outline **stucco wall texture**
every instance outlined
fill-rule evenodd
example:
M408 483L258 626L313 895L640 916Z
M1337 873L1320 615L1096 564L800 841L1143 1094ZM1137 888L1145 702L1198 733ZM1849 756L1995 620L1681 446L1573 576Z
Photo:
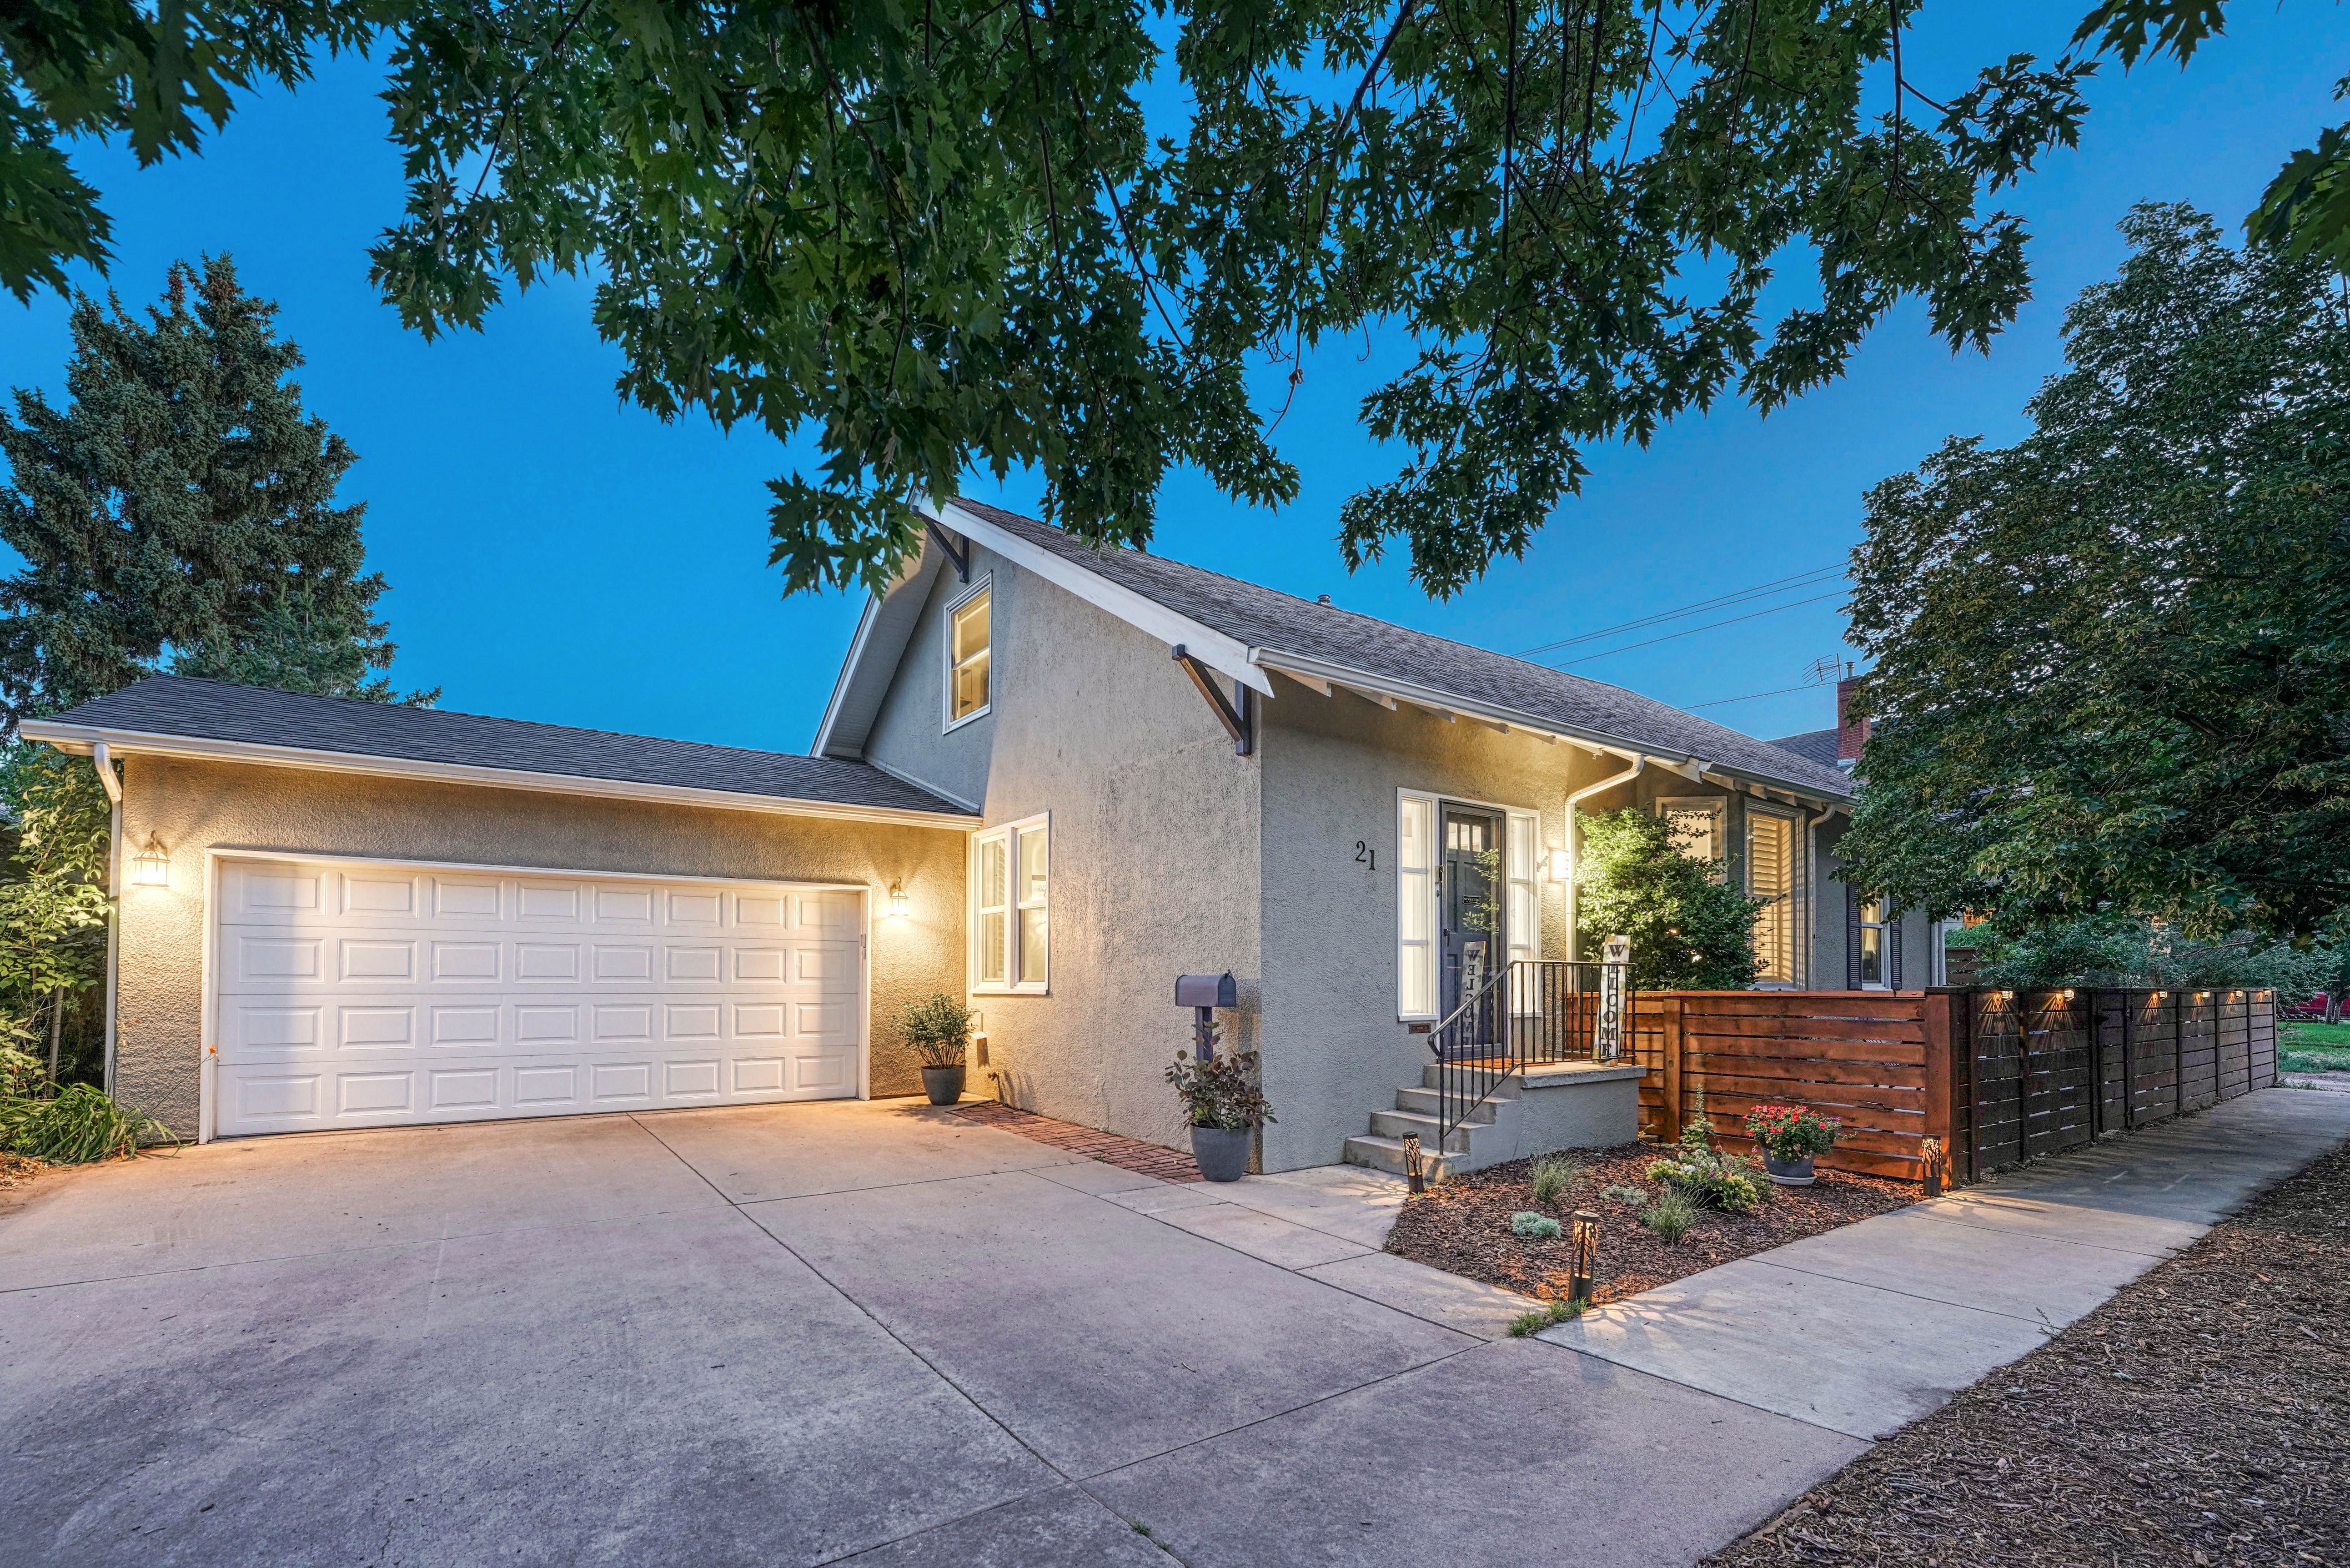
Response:
M1233 971L1242 1005L1221 1018L1228 1044L1256 1048L1260 770L1241 756L1164 644L974 545L972 578L992 577L992 714L941 734L944 608L967 589L951 570L941 573L875 724L866 755L904 775L979 802L989 826L1050 813L1050 966L1047 995L974 994L997 1080L974 1071L971 1088L1047 1115L1170 1146L1185 1146L1185 1120L1162 1072L1189 1041L1191 1013L1172 1004L1178 973Z
M865 884L876 898L871 945L871 1092L878 1096L920 1092L916 1065L889 1022L898 1005L933 991L963 991L963 831L803 817L132 755L125 760L124 826L127 846L158 836L171 857L169 887L127 888L121 908L116 1085L121 1096L179 1129L193 1129L198 1114L205 851L215 846L576 870ZM897 880L910 898L906 919L879 919L880 899Z

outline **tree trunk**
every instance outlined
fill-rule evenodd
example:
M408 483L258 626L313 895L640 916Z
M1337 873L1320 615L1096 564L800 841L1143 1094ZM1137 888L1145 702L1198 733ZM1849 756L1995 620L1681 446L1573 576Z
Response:
M2324 994L2324 1022L2328 1024L2339 1024L2342 1019L2343 992L2329 989Z
M48 1060L48 1075L53 1084L56 1080L58 1073L63 1009L66 993L64 988L53 992L51 997Z

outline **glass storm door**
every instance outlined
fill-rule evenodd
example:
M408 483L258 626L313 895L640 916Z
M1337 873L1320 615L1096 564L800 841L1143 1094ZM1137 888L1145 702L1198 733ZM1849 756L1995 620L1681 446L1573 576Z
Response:
M1504 954L1500 866L1503 824L1499 815L1447 805L1442 811L1440 914L1441 1012L1448 1016L1492 971L1499 955Z

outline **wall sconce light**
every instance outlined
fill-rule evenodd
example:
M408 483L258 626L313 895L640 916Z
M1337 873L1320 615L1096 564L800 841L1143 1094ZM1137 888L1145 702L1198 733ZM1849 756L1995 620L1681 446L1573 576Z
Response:
M1570 1278L1568 1298L1572 1302L1591 1303L1596 1270L1597 1215L1592 1211L1577 1210L1572 1215Z
M156 836L151 833L149 846L133 856L131 865L133 885L140 887L163 887L168 885L168 857Z
M1403 1137L1403 1156L1409 1193L1415 1195L1424 1194L1426 1190L1424 1161L1419 1135L1416 1133L1406 1133Z
M905 918L909 912L909 898L900 882L893 881L888 894L888 918L895 919Z
M1550 876L1553 879L1564 882L1571 877L1573 866L1571 854L1564 848L1551 850L1549 857Z

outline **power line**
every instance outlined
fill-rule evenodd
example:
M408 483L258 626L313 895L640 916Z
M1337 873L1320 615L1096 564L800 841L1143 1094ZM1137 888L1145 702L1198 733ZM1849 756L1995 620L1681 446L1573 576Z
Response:
M1541 645L1522 651L1517 657L1525 658L1639 629L1766 596L1813 585L1832 576L1841 576L1845 569L1841 565L1830 565L1745 588L1735 590L1689 605Z
M1692 711L1717 706L1729 705L1798 691L1823 690L1822 682L1807 682L1796 687L1786 688L1730 699L1717 700L1702 703L1686 704L1683 711Z
M1587 662L1663 642L1841 597L1841 590L1781 605L1634 643L1555 663L1552 667L1562 669L1575 663Z

